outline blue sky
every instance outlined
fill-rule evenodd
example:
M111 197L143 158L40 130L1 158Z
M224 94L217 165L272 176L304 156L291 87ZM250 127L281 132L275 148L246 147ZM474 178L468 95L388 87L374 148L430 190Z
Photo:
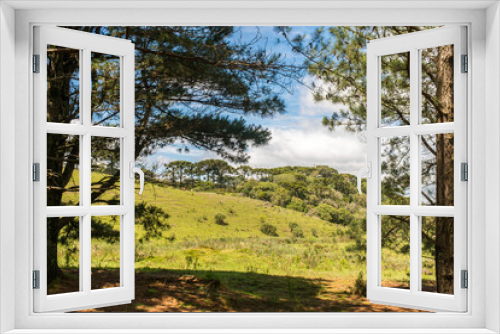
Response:
M315 102L309 89L295 82L292 94L285 93L281 96L286 105L287 113L273 118L244 117L249 123L263 125L271 131L272 138L268 145L261 147L251 147L248 152L250 156L249 165L255 168L265 168L289 165L302 166L327 165L343 171L356 170L365 166L366 156L366 146L358 140L358 135L338 129L330 131L321 125L321 121L324 116L329 116L342 106L336 106L327 101ZM283 54L288 61L301 64L303 60L299 55L293 54L281 37L281 44L276 40L280 37L271 26L259 27L241 27L241 32L233 37L245 40L253 39L258 31L263 36L259 43L266 43L269 51ZM193 162L214 158L220 158L214 153L190 147L190 153L178 152L179 145L170 145L160 150L154 155L143 161L147 165L157 161L161 164L176 160L185 160ZM316 27L293 27L293 34L300 33L311 34Z

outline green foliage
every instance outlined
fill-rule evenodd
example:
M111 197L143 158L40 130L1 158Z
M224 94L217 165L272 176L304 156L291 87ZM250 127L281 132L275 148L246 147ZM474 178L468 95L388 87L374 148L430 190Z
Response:
M290 276L314 279L329 277L335 272L335 277L345 281L346 286L353 286L358 273L365 268L365 248L357 248L357 242L365 236L362 231L357 234L351 231L353 224L346 227L324 221L313 215L305 215L295 211L268 205L264 202L233 194L195 193L160 185L156 189L156 195L150 192L146 193L138 204L142 201L161 208L169 214L168 222L171 227L163 231L163 236L143 243L138 242L145 232L142 224L136 224L136 246L135 253L137 270L148 271L159 269L210 271L228 273L223 284L242 282L231 281L230 274L238 275L249 272L263 274L279 278ZM119 258L114 255L119 244L113 244L99 238L91 241L99 249L98 256L100 268L119 268ZM386 270L394 281L402 281L406 279L404 255L384 247L384 261L390 265ZM69 258L69 268L77 267L78 263L78 253L68 254L68 248L75 247L73 243L59 244L59 267L66 268L66 258ZM227 208L233 208L237 215L231 216L230 225L222 226L216 224L200 225L198 218L207 224L209 219ZM273 224L279 237L268 236L261 231L262 224ZM303 232L305 238L292 238L290 225L298 224ZM425 263L425 280L433 280L434 267L429 263ZM262 278L255 278L254 284L262 284ZM424 251L425 257L431 256L429 252ZM258 291L262 288L253 285ZM113 222L105 221L109 225Z
M286 208L294 210L300 212L307 212L308 209L306 204L301 199L296 197L292 197L291 201L287 204Z
M280 27L276 30L282 35L296 53L303 55L310 74L320 82L314 89L314 99L325 100L344 107L323 119L323 125L334 131L339 126L349 131L361 131L366 129L367 64L366 45L371 40L425 30L434 27L402 26L368 26L338 27L320 27L310 36L298 33L294 36L292 27ZM420 56L421 80L421 124L454 122L453 101L453 64L457 56L450 45L423 49ZM453 155L450 149L454 144L453 134L421 136L423 154L421 183L422 187L421 194L424 205L453 205ZM410 52L380 56L381 105L380 120L383 126L401 126L410 124ZM409 205L410 168L409 163L409 136L384 138L381 142L381 205ZM443 220L437 229L435 238L431 227L428 235L424 232L422 244L425 249L440 249L435 258L436 270L441 286L437 289L444 293L453 293L453 268L452 222ZM408 252L408 217L390 217L382 228L382 242L385 247L404 253ZM347 225L351 217L345 212L338 212L336 220ZM439 183L448 185L437 189Z
M291 200L291 196L289 192L284 188L282 187L278 187L273 193L271 198L271 202L275 205L283 207L286 207L287 205Z
M269 236L278 237L277 229L276 226L272 225L268 223L263 223L260 229L262 233Z
M214 151L227 159L241 162L248 159L247 152L249 145L264 145L270 138L270 132L262 127L247 123L243 117L231 117L235 115L243 116L247 115L269 117L286 111L281 95L282 89L301 79L305 71L295 66L290 66L287 58L268 49L267 44L260 45L261 38L256 31L254 40L238 38L239 28L230 26L224 27L207 26L191 27L187 26L169 27L117 27L82 27L77 29L109 36L130 39L136 46L136 102L137 136L143 139L137 145L141 155L157 147L171 143L176 139L181 139L195 146ZM150 87L155 87L155 95L151 96Z
M229 224L225 221L226 217L225 215L221 213L217 213L214 217L215 222L217 225L226 226Z
M362 271L360 271L357 278L356 279L352 290L351 293L358 296L362 297L366 297L367 284Z
M315 214L321 218L322 219L331 222L335 222L336 210L336 209L329 205L324 203L321 204L315 208Z
M292 223L289 223L290 230L294 238L304 238L304 234L302 229L299 224L295 222L290 222Z
M141 225L144 230L144 234L142 236L139 240L139 242L149 241L152 238L161 238L164 230L170 229L170 225L166 222L169 217L169 214L165 212L162 208L151 204L147 204L144 200L143 202L136 203L135 207L135 211L136 215L135 222L136 225Z
M105 241L112 244L118 242L119 242L120 230L119 231L120 221L120 216L112 216L108 219L94 216L92 216L91 221L91 232L92 238L97 238Z

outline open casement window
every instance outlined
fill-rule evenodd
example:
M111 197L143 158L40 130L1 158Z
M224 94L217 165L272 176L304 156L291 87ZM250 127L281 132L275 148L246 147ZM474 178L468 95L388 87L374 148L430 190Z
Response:
M41 26L34 29L34 111L35 115L34 162L34 206L34 312L67 311L127 303L134 299L134 73L134 46L130 41L67 29ZM105 271L101 268L109 268L107 261L121 264ZM112 242L102 243L100 238Z
M462 271L467 269L466 249L467 183L461 180L462 163L467 163L466 130L466 70L461 65L466 52L465 27L444 27L371 41L367 46L367 124L368 160L373 172L368 180L367 209L367 296L371 302L429 310L466 311L467 290L461 286ZM407 261L400 263L390 256L389 250L405 254ZM402 267L407 268L397 276L393 269ZM399 282L394 284L395 276Z

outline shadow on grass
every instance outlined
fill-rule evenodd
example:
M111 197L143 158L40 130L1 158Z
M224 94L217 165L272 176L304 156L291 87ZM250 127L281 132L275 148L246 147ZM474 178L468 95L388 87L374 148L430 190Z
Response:
M372 304L365 298L353 295L348 292L353 282L348 280L335 280L285 276L278 276L249 272L211 271L195 270L136 269L136 295L131 304L86 310L82 312L411 312L415 310ZM101 269L93 278L92 286L112 287L118 284L110 283L116 275L117 270ZM57 281L60 292L73 286L78 290L78 282L70 279L72 270L64 270L65 276Z

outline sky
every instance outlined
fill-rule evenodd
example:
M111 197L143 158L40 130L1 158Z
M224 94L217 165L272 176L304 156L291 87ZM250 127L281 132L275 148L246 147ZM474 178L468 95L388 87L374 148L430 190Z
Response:
M248 151L250 158L247 164L254 168L270 168L282 166L304 166L327 165L342 171L354 171L366 166L366 145L358 139L358 134L347 132L340 128L331 131L322 125L321 121L324 116L328 117L342 106L336 106L328 101L314 102L311 90L295 82L291 94L284 92L282 98L286 105L286 113L270 119L263 119L256 117L244 117L249 123L263 125L271 131L272 137L267 146L251 147ZM176 160L184 160L194 162L203 160L221 158L214 153L189 146L189 152L178 152L180 145L174 144L161 149L144 161L146 165L154 162L163 164ZM243 39L254 38L257 31L263 35L259 43L267 43L268 50L281 53L290 61L302 63L302 59L291 51L289 47L283 43L275 43L279 35L270 27L241 27L241 34L235 37ZM315 27L293 27L293 33L311 33Z

